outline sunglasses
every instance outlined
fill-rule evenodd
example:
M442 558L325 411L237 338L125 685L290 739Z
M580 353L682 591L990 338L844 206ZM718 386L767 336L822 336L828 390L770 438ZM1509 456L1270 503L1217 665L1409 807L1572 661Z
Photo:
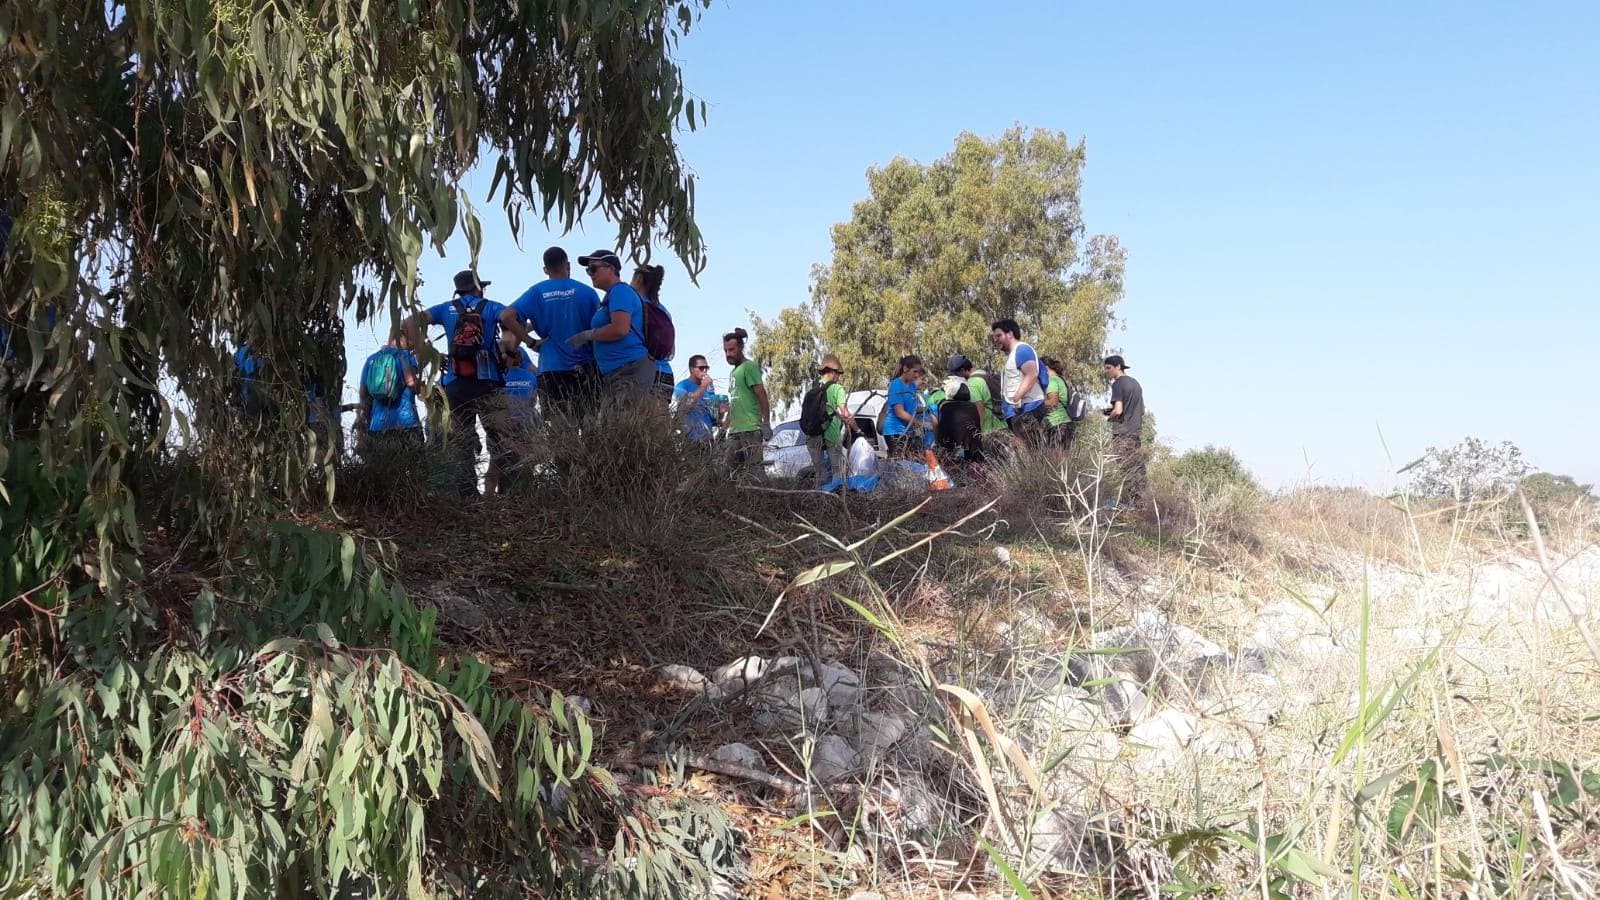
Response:
M708 371L710 367L707 365L703 365L699 366L694 366L690 368L698 371Z
M825 367L820 369L819 370L819 374L844 374L844 370Z
M612 267L605 264L592 264L587 266L585 270L588 274L594 274L599 270Z

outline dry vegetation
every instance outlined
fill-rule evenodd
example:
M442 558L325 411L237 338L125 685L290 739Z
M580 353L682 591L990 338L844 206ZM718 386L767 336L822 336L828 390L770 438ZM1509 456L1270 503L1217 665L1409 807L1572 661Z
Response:
M747 834L748 896L832 896L862 889L926 897L962 890L1006 896L1336 896L1579 896L1600 890L1600 662L1578 626L1592 627L1600 577L1592 508L1565 510L1542 546L1553 581L1532 538L1505 533L1502 506L1421 509L1351 488L1307 487L1274 496L1228 472L1159 460L1151 476L1154 512L1110 517L1088 501L1114 486L1090 446L1071 463L1028 457L948 495L838 498L730 485L666 434L664 421L604 426L604 453L557 434L509 496L470 505L380 503L355 472L345 508L372 535L393 539L406 584L440 609L444 634L461 650L487 659L505 689L549 688L588 699L610 766L652 768L672 788L721 802ZM874 706L912 717L918 729L843 785L810 777L810 737L775 737L752 721L748 704L687 697L662 679L661 666L680 663L708 672L745 654L842 663L861 674ZM1192 683L1154 667L1143 712L1123 719L1041 716L1070 661L1108 631L1156 615L1261 666L1220 670ZM728 740L754 744L780 767L767 782L710 772L694 761ZM1029 849L1050 812L1069 817L1086 842L1079 866L1059 866ZM1198 732L1156 748L1136 739L1152 716L1197 723ZM796 587L797 575L840 560L855 568ZM961 687L992 721L992 735L950 689ZM938 803L935 817L910 808L911 785Z

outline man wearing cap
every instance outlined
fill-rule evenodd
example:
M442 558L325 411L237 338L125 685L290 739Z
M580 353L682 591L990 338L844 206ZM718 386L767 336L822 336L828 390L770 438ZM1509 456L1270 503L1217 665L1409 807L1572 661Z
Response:
M819 377L827 386L823 405L828 411L828 422L822 435L807 437L807 446L811 459L815 489L820 490L837 481L842 491L848 474L845 433L850 432L852 444L859 430L848 408L846 391L839 380L843 373L841 362L836 354L827 354L818 369Z
M454 276L455 298L429 308L403 323L410 346L420 350L429 346L422 340L421 329L431 324L444 328L447 350L444 359L443 385L450 411L451 445L460 456L461 468L457 484L462 496L477 496L476 462L480 448L477 436L477 422L483 417L492 455L497 454L502 435L492 425L489 414L505 378L499 364L499 333L501 325L521 342L530 340L526 330L514 318L508 323L503 321L504 306L483 296L490 282L479 279L475 270L463 270Z
M1111 450L1123 475L1122 503L1136 504L1144 492L1146 459L1142 447L1142 427L1144 412L1144 403L1141 384L1125 373L1129 367L1121 355L1110 355L1103 360L1104 374L1111 387L1111 406L1101 411L1110 421L1112 435Z
M603 393L608 402L623 404L637 403L647 398L656 377L656 363L648 354L643 338L644 320L643 300L635 290L620 278L622 262L616 253L602 249L581 257L578 261L588 274L596 290L602 292L603 298L591 319L589 329L575 334L568 343L575 348L591 343Z
M971 360L962 354L958 354L949 361L949 371L952 377L964 380L969 392L969 399L980 408L980 432L985 435L1005 429L1005 421L999 414L998 405L990 390L988 380L976 370Z
M558 415L574 421L589 405L595 379L593 348L588 343L574 347L570 339L588 328L600 304L599 296L593 288L572 278L569 258L564 248L552 247L543 253L543 270L547 278L527 289L502 315L502 324L514 320L531 324L533 332L543 339L539 346L539 403L546 416Z

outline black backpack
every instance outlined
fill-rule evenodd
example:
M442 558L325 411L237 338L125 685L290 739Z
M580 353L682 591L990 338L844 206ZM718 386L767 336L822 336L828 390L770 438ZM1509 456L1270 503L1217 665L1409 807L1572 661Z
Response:
M486 326L481 311L485 301L480 299L477 306L469 308L458 296L453 301L458 313L458 319L449 343L449 355L453 374L457 377L475 378L480 377L479 366L481 356L487 355Z
M996 418L1003 419L1002 387L1000 374L986 371L981 374L989 390L989 409Z
M818 381L803 397L799 422L799 429L809 437L823 436L834 413L827 405L827 395L829 383L825 381Z

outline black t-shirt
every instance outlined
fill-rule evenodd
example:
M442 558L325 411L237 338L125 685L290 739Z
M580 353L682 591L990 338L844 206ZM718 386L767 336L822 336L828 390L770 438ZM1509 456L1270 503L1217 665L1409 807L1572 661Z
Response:
M1141 434L1144 411L1144 404L1141 385L1133 378L1125 374L1115 379L1111 386L1111 400L1113 407L1119 400L1123 405L1122 415L1111 418L1112 434Z

